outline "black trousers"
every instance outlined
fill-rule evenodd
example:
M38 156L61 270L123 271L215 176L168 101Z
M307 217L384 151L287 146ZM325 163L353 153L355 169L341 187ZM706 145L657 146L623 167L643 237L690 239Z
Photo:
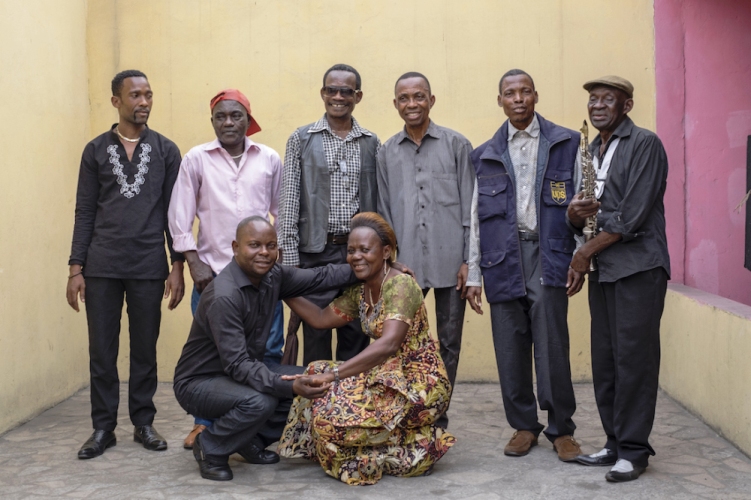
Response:
M157 387L157 370L156 347L160 326L162 301L164 290L164 280L139 280L86 277L86 311L89 334L89 340L92 422L95 430L113 431L116 427L119 402L119 379L117 367L122 310L124 298L127 303L127 312L129 320L130 350L129 408L131 422L136 426L152 425L156 410L152 399Z
M607 439L605 447L616 452L618 456L642 467L647 467L649 456L655 453L648 440L654 422L660 361L660 322L663 311L668 277L664 269L657 268L638 273L611 283L598 283L599 272L590 274L589 287L589 299L591 314L591 347L593 378L597 406Z
M356 319L344 326L337 329L336 361L346 361L357 355L369 345L371 339L363 333L359 318ZM331 350L332 334L332 329L316 329L303 322L303 364L307 365L312 361L333 359ZM332 264L346 264L346 245L336 245L328 242L324 249L321 253L308 253L300 252L300 267L306 269ZM321 308L325 307L340 294L340 289L304 296L309 300Z
M495 352L505 412L510 426L517 430L527 430L537 435L545 428L538 422L537 405L548 412L548 425L544 435L551 441L562 435L573 435L576 428L572 418L577 407L571 379L567 317L568 299L565 288L545 286L541 284L539 242L523 240L521 244L522 262L527 295L519 299L491 304L491 321ZM537 401L533 389L533 351L534 355L534 367L537 378Z
M284 428L292 401L291 398L278 397L260 392L229 377L223 376L199 378L183 384L175 384L175 395L182 408L192 415L199 415L214 422L201 433L201 443L205 454L224 460L231 454L246 448L255 436L259 436L265 447L278 440ZM273 364L267 365L271 370L283 374L298 374L303 372L304 367Z

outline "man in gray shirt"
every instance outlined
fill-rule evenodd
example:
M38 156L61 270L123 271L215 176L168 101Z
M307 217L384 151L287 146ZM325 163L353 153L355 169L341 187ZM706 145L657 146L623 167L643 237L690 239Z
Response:
M396 81L394 105L405 123L404 129L388 140L380 149L378 155L378 211L394 229L397 237L399 260L412 269L425 295L433 287L436 304L437 330L441 353L452 387L455 381L460 350L467 289L469 285L481 286L479 273L469 280L470 221L475 177L470 158L471 144L465 137L451 130L437 125L430 120L429 114L435 100L426 77L419 73L411 72L403 75ZM471 307L480 314L479 303L471 302Z

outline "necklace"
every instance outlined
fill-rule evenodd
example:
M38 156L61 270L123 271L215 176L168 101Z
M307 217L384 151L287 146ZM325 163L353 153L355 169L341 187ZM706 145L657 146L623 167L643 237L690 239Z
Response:
M233 159L238 159L242 157L244 153L244 152L236 156L232 156L231 154L231 158Z
M365 286L364 284L361 293L359 309L359 314L364 333L372 338L377 338L370 326L369 319L372 318L377 318L381 313L383 306L383 295L382 290L390 269L387 264L384 269L384 277L381 283L377 302L374 302L372 296L372 292L369 288L368 292L372 308L372 312L369 316L368 313L369 307L364 296Z
M116 132L119 137L123 140L131 143L135 143L139 141L140 137L133 139L126 137L119 131L119 127L116 127Z

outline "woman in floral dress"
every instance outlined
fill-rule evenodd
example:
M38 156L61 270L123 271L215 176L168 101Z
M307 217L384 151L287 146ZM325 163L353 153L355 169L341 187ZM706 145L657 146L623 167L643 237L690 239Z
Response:
M451 387L435 341L431 338L421 289L411 277L392 268L396 243L393 229L376 213L361 213L352 218L347 260L356 275L363 283L353 286L323 310L304 298L291 299L286 302L301 318L315 328L332 328L341 326L359 317L365 333L375 340L357 356L341 364L330 361L315 361L305 371L320 383L330 385L328 393L322 398L310 400L298 396L294 401L279 446L279 455L289 458L307 458L319 462L327 474L353 485L375 484L383 474L406 477L430 474L433 466L455 442L455 437L434 424L449 405Z

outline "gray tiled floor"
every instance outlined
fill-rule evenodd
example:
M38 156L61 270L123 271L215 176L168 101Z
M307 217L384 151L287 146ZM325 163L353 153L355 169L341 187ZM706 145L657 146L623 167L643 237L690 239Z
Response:
M546 439L525 458L506 458L501 451L512 433L503 416L499 388L493 384L458 384L451 409L451 429L459 443L437 464L433 476L409 479L387 477L371 487L349 487L325 475L317 464L299 460L286 460L271 466L250 465L231 460L236 479L226 484L201 480L191 453L181 448L181 441L192 422L176 403L169 385L160 384L155 400L159 412L154 426L171 442L166 452L148 452L132 441L125 391L121 392L121 413L118 444L96 460L77 460L76 451L90 433L88 390L82 391L29 422L0 437L0 498L11 498L154 498L246 498L343 499L367 498L392 500L426 498L498 499L667 498L751 499L751 460L661 392L652 443L657 451L646 474L633 483L609 484L603 479L607 468L591 468L559 462ZM576 435L586 453L600 449L603 439L590 384L575 385L579 405L575 418L579 428Z

